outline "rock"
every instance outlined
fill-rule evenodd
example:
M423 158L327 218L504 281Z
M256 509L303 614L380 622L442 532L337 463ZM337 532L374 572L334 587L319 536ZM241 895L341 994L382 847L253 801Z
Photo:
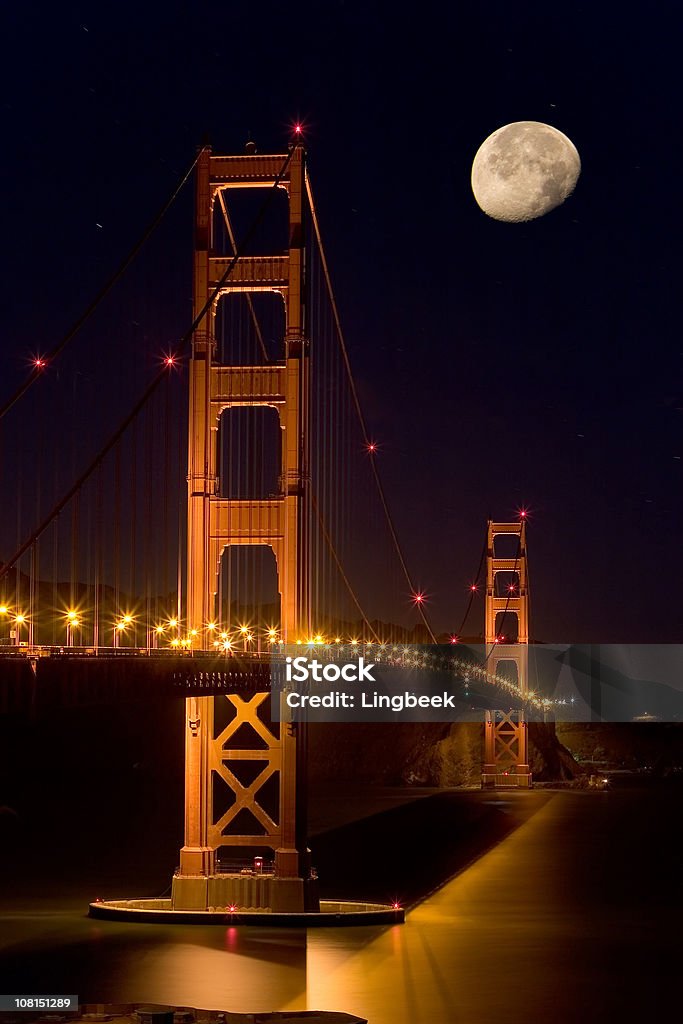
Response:
M479 785L483 759L483 726L478 723L353 723L312 724L309 729L309 767L311 779L317 781L361 781L382 785L407 785L433 787L453 787ZM534 775L539 781L560 781L574 778L583 771L557 737L554 724L531 723L529 727L529 755Z

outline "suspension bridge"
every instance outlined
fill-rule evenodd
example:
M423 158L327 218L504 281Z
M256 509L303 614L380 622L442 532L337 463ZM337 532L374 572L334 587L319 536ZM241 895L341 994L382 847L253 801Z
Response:
M478 589L486 597L483 639L490 649L479 671L494 693L528 695L528 581L525 515L516 523L490 523L462 622L454 633L437 635L430 624L424 594L414 582L378 469L379 446L367 428L333 290L303 147L296 137L285 153L220 156L205 145L149 227L91 303L49 351L35 353L25 378L0 410L3 428L2 469L5 501L0 578L0 680L4 712L31 706L130 699L142 693L186 697L185 840L171 898L174 911L201 911L225 903L226 883L217 870L217 851L267 852L274 862L266 884L233 879L229 896L242 905L288 913L316 911L319 901L306 843L306 723L271 721L267 698L276 661L289 646L325 650L327 658L348 658L362 652L410 660L419 644L454 645L461 639ZM190 323L176 344L140 346L132 331L132 356L84 362L76 346L95 337L125 281L138 270L140 251L154 244L191 175L195 180L193 290ZM518 785L529 785L524 714L487 712L483 782L499 784L507 762ZM131 396L114 432L107 432L119 395ZM144 272L132 292L145 294Z

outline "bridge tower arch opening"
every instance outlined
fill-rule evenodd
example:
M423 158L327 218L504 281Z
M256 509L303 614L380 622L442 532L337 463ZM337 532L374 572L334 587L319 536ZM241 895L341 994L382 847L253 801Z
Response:
M221 557L227 547L267 545L274 552L281 603L280 637L291 644L310 631L310 506L309 371L305 321L304 238L304 151L296 145L285 155L216 156L205 147L197 164L194 269L194 317L199 321L193 337L189 374L187 569L185 619L188 628L200 631L214 619ZM305 826L305 727L297 723L272 724L264 711L271 695L257 692L252 696L194 697L187 700L185 758L185 840L172 890L174 909L204 909L225 903L226 885L217 871L217 849L226 846L236 851L256 845L272 850L275 870L253 893L246 882L232 881L230 891L232 903L241 884L252 905L282 911L313 910ZM220 417L228 409L263 407L275 408L280 423L280 492L270 497L224 497L220 490L217 443ZM284 189L288 210L288 247L284 254L233 257L216 254L213 236L215 206L224 204L232 189ZM215 329L217 304L223 297L243 293L249 296L263 292L280 294L284 307L285 334L282 358L227 365L220 363ZM235 713L224 728L217 726L216 701L228 699ZM268 811L258 794L267 789L271 806L275 785L277 813ZM234 767L243 762L253 762L247 773ZM241 740L247 732L257 740L253 743ZM215 796L222 789L222 804Z

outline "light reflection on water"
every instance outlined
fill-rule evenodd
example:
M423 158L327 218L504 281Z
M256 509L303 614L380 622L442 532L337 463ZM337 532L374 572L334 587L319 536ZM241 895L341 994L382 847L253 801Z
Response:
M89 921L80 913L16 914L3 940L3 960L18 989L40 982L45 991L77 990L84 1001L156 1002L244 1012L316 1009L341 1010L369 1018L370 1024L398 1024L543 1020L551 1016L554 1024L586 1019L628 1021L647 1018L648 993L664 987L674 949L676 901L672 901L671 840L676 818L668 804L625 794L580 794L552 796L524 825L408 914L405 926L305 930L150 925ZM638 980L637 987L623 985L630 971ZM634 867L649 883L634 885ZM613 853L628 848L629 858ZM644 826L633 832L634 819Z
M122 991L128 1001L148 1001L245 1012L274 1009L290 1003L304 1008L306 997L306 936L304 931L279 929L265 932L253 929L209 927L183 928L181 935L172 928L150 926L155 930L148 941L139 942L140 925L113 926L124 928L124 943L114 953L109 942L103 952L109 958L114 986L108 1000L121 999Z
M276 954L283 951L282 945L270 959L267 945L261 955L252 947L243 951L238 946L227 955L225 949L200 947L192 943L167 944L149 951L148 955L128 967L125 989L147 994L143 997L156 1001L238 1011L264 1010L292 1002L302 1005L305 1000L305 937L301 936L286 943L286 959Z

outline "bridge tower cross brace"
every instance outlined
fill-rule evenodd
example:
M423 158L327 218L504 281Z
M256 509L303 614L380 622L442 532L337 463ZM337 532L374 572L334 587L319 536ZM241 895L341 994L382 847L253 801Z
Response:
M526 532L526 520L510 523L488 522L487 545L487 567L485 609L485 641L489 671L496 676L502 662L511 662L516 665L518 687L524 696L528 691L529 604ZM498 786L514 786L526 788L531 785L531 775L529 771L527 725L523 710L495 710L486 712L484 740L484 765L482 775L482 786L486 788ZM516 617L517 623L517 641L509 644L497 633L496 622L499 613ZM495 554L495 539L500 535L516 536L518 540L516 557L500 557ZM496 577L500 573L517 573L517 583L511 583L512 590L505 594L497 593Z
M305 336L303 219L304 151L296 145L288 155L214 156L208 147L202 150L197 164L194 267L194 315L197 319L220 283L220 289L194 333L189 371L188 500L186 626L201 633L214 618L221 557L228 545L267 545L274 551L281 602L281 637L292 644L299 634L310 631L309 535L310 513L309 471L309 385L308 346ZM279 733L258 715L267 695L258 693L249 701L236 696L188 698L186 712L185 843L181 851L179 879L174 880L174 900L177 906L201 905L206 888L193 883L216 874L216 850L221 846L266 846L274 852L275 879L293 883L280 903L282 909L301 909L301 880L306 871L305 783L305 739L299 726L281 722ZM275 498L233 500L221 495L217 464L218 434L221 414L228 408L257 406L277 409L281 431L280 493ZM221 284L232 257L215 255L212 237L214 203L222 190L282 187L288 195L289 247L285 255L240 257ZM276 362L234 366L218 364L215 325L218 302L232 293L276 292L282 297L285 313L284 358ZM279 782L279 812L277 822L259 802L259 788L275 775ZM263 771L249 787L242 786L226 762L263 761ZM221 815L214 813L212 792L217 775L233 791L233 807ZM237 716L219 736L214 735L215 699L231 701ZM258 835L235 834L229 824L245 808L260 824ZM244 724L258 736L257 749L230 749L230 739Z

